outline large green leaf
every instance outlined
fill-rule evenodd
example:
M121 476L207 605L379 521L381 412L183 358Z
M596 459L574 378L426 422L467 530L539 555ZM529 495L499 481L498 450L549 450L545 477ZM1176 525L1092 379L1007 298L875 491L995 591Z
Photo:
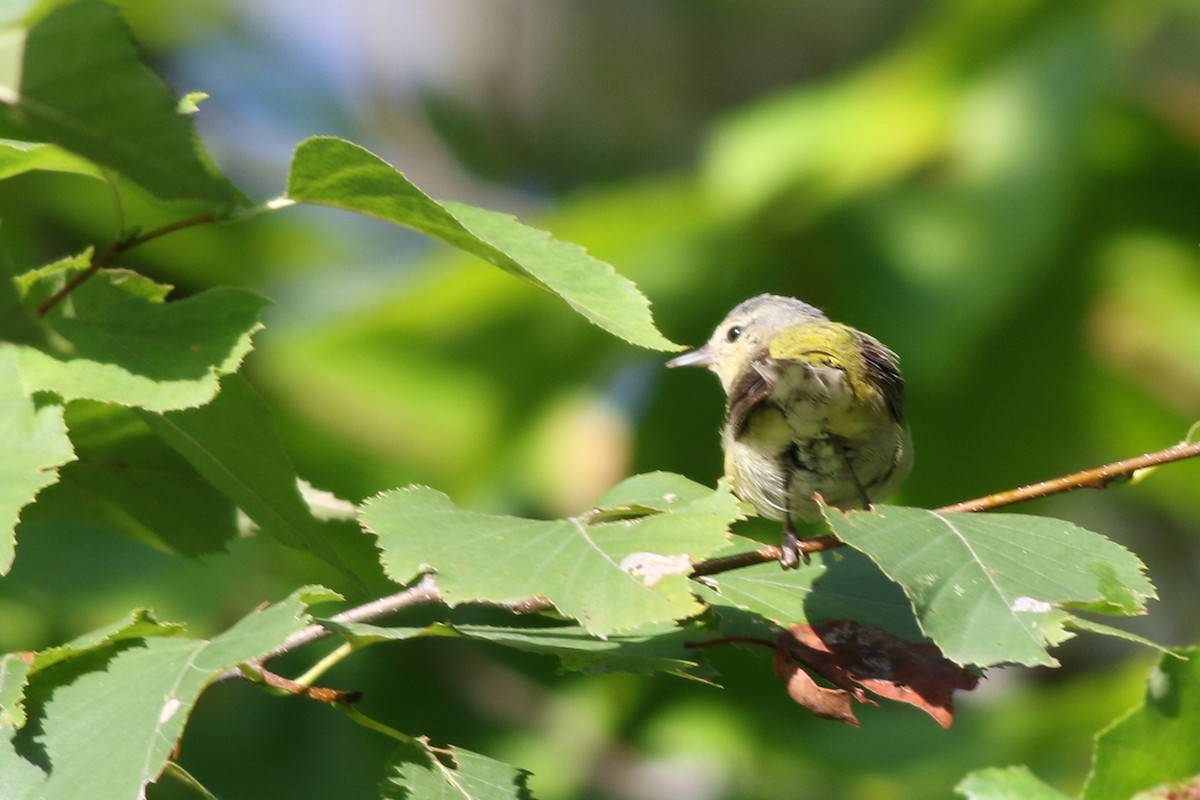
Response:
M1083 794L1084 800L1126 800L1141 791L1188 780L1200 775L1200 703L1200 648L1191 648L1174 655L1164 655L1150 673L1143 705L1101 733L1097 739L1093 768ZM1189 797L1190 793L1171 794L1164 790L1159 797Z
M23 701L28 720L23 727L6 731L0 743L0 782L12 778L13 792L5 788L4 796L53 800L85 797L130 798L144 796L145 787L161 773L200 693L215 676L238 664L269 653L310 622L305 610L309 604L338 599L326 590L302 589L284 601L252 613L212 640L187 639L142 617L106 630L69 654L30 673Z
M648 302L632 283L615 272L613 267L590 256L580 246L555 240L543 231L526 226L507 215L458 203L434 201L392 166L360 146L332 137L313 137L299 144L293 157L286 196L295 202L330 206L366 214L422 232L475 255L512 274L556 294L596 325L634 344L657 350L681 349L661 335L653 323Z
M414 740L412 744L402 747L392 759L391 772L381 790L381 796L392 800L533 800L526 785L528 773L518 768L476 753L456 747L438 748L436 752L423 740Z
M39 409L23 385L17 363L17 346L0 342L0 440L3 444L3 456L0 460L0 573L6 573L13 559L15 547L14 529L22 508L32 501L39 491L57 480L57 468L74 458L60 406L49 404Z
M48 313L45 320L66 345L55 348L21 348L19 358L22 375L30 388L55 392L65 400L90 399L159 411L197 406L210 400L217 393L219 376L236 370L251 347L251 335L260 328L259 317L268 301L246 291L226 286L210 289L176 302L163 302L169 288L123 270L102 270L88 279ZM85 269L90 257L86 253L19 277L29 303L49 295L62 281Z
M52 143L119 172L160 198L171 200L193 200L224 208L244 201L235 188L213 170L201 149L192 121L178 111L178 102L161 79L143 64L129 30L115 7L97 0L82 0L53 9L25 31L10 29L4 39L6 69L0 72L0 135L23 140Z
M380 571L369 539L348 521L317 519L302 495L293 466L277 434L270 408L243 378L233 374L223 379L221 393L210 403L199 408L158 414L142 411L142 420L212 485L234 502L260 529L283 544L310 553L337 570L353 590L363 590L365 578ZM341 535L347 527L354 531L352 538Z
M60 470L59 481L44 490L22 516L20 535L28 535L23 529L31 525L70 521L123 534L158 548L187 555L198 555L219 550L237 534L237 509L232 500L202 478L182 456L163 442L133 410L111 404L76 401L67 408L66 419L77 458Z
M1023 767L1011 767L1006 769L992 768L978 771L971 774L956 787L956 791L970 800L1069 800L1068 796L1061 793L1041 781Z
M890 578L900 585L912 603L922 630L953 662L983 666L1004 663L1055 665L1045 648L1071 637L1072 607L1124 615L1143 613L1145 601L1156 595L1144 572L1144 565L1128 550L1100 535L1059 520L1024 515L944 513L908 508L879 506L874 513L827 511L826 516L837 537L871 557Z
M361 520L378 538L385 570L398 582L407 582L420 573L433 570L442 595L451 605L471 601L508 603L541 596L594 635L605 635L647 624L692 617L704 608L690 592L688 576L692 563L709 555L726 544L728 524L741 516L737 501L725 487L673 500L662 496L658 502L677 504L669 514L647 510L641 516L626 516L628 505L603 507L578 517L546 521L478 513L457 508L445 495L425 487L414 486L376 496L364 504ZM613 491L618 498L627 493L619 487Z

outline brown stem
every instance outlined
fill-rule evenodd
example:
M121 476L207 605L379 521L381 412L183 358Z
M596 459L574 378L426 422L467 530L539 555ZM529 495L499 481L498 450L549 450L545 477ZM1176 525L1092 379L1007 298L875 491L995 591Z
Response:
M1041 482L938 508L938 512L972 512L997 509L1017 503L1083 488L1103 489L1116 480L1130 476L1138 470L1158 465L1200 456L1200 442L1182 442L1166 449L1111 463L1106 465Z
M937 512L974 512L992 510L1025 501L1084 488L1104 488L1120 478L1128 477L1138 470L1158 465L1200 456L1200 442L1182 442L1166 449L1123 460L1049 480L934 509ZM756 550L705 560L695 565L690 577L695 578L778 560L780 552L779 547L768 545ZM835 548L845 544L833 536L825 536L799 542L801 550L808 553Z
M101 254L94 257L88 267L76 275L62 287L39 305L36 310L37 316L41 317L98 271L114 261L118 256L134 248L179 230L216 221L216 215L212 212L206 212L192 217L179 220L143 234L116 242Z
M356 703L361 699L362 693L358 691L345 692L327 688L307 686L264 669L259 665L253 669L242 673L244 677L290 694L306 697L328 704L341 703Z

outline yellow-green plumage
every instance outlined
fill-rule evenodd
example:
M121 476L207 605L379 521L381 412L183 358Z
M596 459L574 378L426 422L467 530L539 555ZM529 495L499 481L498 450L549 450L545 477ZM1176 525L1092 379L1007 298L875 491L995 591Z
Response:
M795 545L791 518L819 519L818 494L827 504L843 508L861 508L893 491L911 468L911 441L903 424L904 386L896 355L873 338L849 326L830 321L819 310L793 298L762 295L742 303L729 314L705 346L670 362L671 366L703 365L717 373L727 394L727 414L722 436L725 453L725 473L731 478L735 492L767 518L785 521L785 565L794 565L795 553L787 553L789 537Z

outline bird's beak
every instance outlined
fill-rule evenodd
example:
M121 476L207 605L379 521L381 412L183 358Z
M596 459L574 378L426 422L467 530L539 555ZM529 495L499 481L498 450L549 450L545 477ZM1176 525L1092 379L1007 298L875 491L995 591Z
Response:
M695 366L711 368L715 365L713 352L709 346L705 345L692 351L685 353L666 362L666 366L671 367Z

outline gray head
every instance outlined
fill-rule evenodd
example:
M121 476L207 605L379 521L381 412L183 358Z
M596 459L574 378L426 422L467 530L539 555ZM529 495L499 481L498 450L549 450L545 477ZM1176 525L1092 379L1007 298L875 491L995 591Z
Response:
M816 307L791 297L768 294L762 294L744 301L734 308L718 326L709 341L701 347L677 357L666 363L668 367L701 366L713 370L719 377L727 392L735 379L747 368L752 357L762 349L773 336L786 328L813 321L827 321L828 317Z

